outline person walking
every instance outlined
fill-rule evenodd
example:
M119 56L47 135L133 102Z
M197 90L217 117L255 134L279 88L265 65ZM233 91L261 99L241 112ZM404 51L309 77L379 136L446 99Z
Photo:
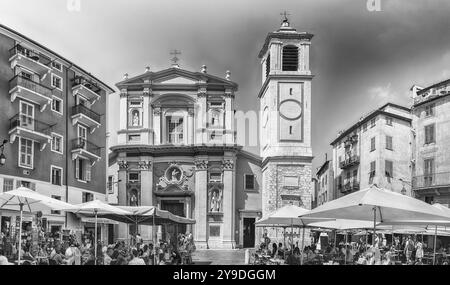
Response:
M422 259L424 255L423 246L423 244L421 240L419 239L416 244L415 249L416 247L416 262L420 264L422 264Z
M409 265L411 263L412 259L411 260L412 253L415 248L415 246L413 240L412 241L411 236L408 236L407 240L405 244L404 252L406 257L406 261Z

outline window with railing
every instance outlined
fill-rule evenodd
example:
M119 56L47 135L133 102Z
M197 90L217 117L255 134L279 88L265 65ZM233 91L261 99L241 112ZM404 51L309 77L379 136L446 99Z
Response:
M27 74L22 73L13 77L9 82L10 89L12 89L17 86L24 88L39 94L46 97L51 98L52 96L52 89L32 79L32 77L25 75Z
M77 105L72 107L72 115L81 114L85 115L86 116L99 123L100 123L100 115L94 111L81 104L79 104Z
M22 46L22 45L19 44L10 49L10 57L11 57L17 54L23 55L32 60L40 63L44 65L49 66L51 62L51 59L43 55L28 48Z

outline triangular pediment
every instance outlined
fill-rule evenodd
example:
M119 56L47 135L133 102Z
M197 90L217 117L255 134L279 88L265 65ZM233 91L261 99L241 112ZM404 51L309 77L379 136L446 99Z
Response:
M142 84L146 83L155 84L192 84L192 85L200 83L221 85L235 89L237 89L237 84L233 82L219 77L204 73L198 72L193 72L189 71L179 68L171 68L163 70L156 72L148 72L135 77L124 80L116 84L118 87L133 84Z
M153 82L155 83L166 84L194 84L198 82L198 80L194 80L194 79L182 76L174 75L176 76L171 75L173 76L167 76L169 77L155 79Z

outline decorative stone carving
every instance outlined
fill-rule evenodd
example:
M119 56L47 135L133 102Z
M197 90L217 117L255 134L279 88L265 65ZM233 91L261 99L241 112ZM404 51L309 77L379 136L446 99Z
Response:
M183 168L176 163L171 163L164 173L164 175L160 177L157 185L157 190L165 190L172 186L176 186L180 189L184 191L189 191L189 188L186 182L187 182L190 176L191 178L193 174L192 170L188 171L184 171Z
M208 166L208 161L206 160L205 160L198 159L194 160L194 162L196 170L206 170Z
M142 170L149 170L151 168L152 164L152 162L150 161L139 161L138 164L138 168Z
M127 89L121 89L120 93L120 97L127 97Z
M224 159L222 162L222 169L225 170L233 170L234 166L234 161L231 159Z
M199 88L197 93L198 97L206 97L207 95L207 91L206 87L201 87Z
M145 96L150 96L152 91L150 88L146 87L145 89L144 87L143 94Z
M153 114L156 116L160 116L161 114L161 108L157 108L159 107L153 109Z
M128 162L123 160L120 160L117 162L120 170L126 170L130 167L129 166Z
M189 108L188 111L188 115L191 117L193 117L195 113L194 110L194 108Z

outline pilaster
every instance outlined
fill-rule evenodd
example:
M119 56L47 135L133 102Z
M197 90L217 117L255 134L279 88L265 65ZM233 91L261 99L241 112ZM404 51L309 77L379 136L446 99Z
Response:
M207 230L208 226L207 217L207 172L208 162L207 157L197 157L195 161L194 160L196 170L195 173L195 206L194 217L196 221L194 228L194 238L197 248L202 249L207 249Z
M222 233L223 241L223 247L232 249L236 247L235 236L235 157L225 157L222 163L224 187L223 194L223 235Z

